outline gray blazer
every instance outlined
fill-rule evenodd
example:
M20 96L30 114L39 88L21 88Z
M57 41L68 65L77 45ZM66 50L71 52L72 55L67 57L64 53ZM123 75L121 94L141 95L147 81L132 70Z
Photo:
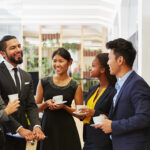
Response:
M0 95L0 122L8 121L9 118L8 117L4 109L5 107L4 101L2 99Z
M4 109L5 107L4 102L1 97L0 95L0 131L3 131L2 123L5 121L8 121L9 119ZM0 132L0 134L1 134L1 133Z

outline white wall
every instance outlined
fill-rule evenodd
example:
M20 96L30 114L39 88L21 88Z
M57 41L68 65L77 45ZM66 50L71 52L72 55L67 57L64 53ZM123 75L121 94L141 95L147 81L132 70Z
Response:
M146 80L149 85L150 85L150 71L149 67L150 63L150 17L150 1L148 0L118 0L118 8L116 14L114 18L114 23L112 29L109 30L109 40L113 40L113 39L121 37L132 41L134 45L137 50L137 56L134 64L134 68L137 72L140 75Z
M1 5L0 10L0 40L3 36L8 35L12 35L16 36L18 40L22 43L22 34L23 34L22 30L21 19L17 16L14 15L16 14L11 14L11 9L10 11L8 6L7 10L4 6L4 9ZM0 63L3 59L1 55L0 54ZM6 0L5 3L8 1L9 0Z
M112 39L119 38L119 37L127 39L131 37L138 29L138 0L118 0L118 4L116 14L114 17L113 25L111 29L110 30L109 39Z
M11 0L0 0L0 39L4 36L10 34L8 35L13 35L17 37L20 42L22 43L22 32L23 34L22 29L21 21L22 5L22 0L16 0L18 1L14 0L13 1ZM2 61L2 57L0 55L0 61Z
M0 19L0 39L4 36L10 34L8 35L13 35L17 37L17 38L22 44L22 34L23 34L22 30L21 21L20 19L16 17L16 23L11 23L12 22L7 23L7 19L5 19L6 16L11 18L12 14L11 16L9 13L6 13L4 18L2 19ZM3 9L0 9L0 15L2 11L4 12L8 12L3 10ZM3 60L1 54L0 56L0 62ZM13 15L13 21L15 22L15 18ZM6 20L6 24L5 22Z
M139 47L140 51L139 56L139 66L140 68L139 73L148 83L150 86L150 71L149 67L150 63L150 1L148 0L139 0L139 20L138 25L139 23L139 30L138 28L139 34Z
M138 42L138 1L136 0L118 0L118 4L116 14L114 18L114 21L113 26L109 33L109 40L112 40L118 38L123 38L131 41L133 44L137 52L138 53L139 53ZM137 73L139 69L138 65L138 61L139 59L137 54L135 61L134 62L133 68Z

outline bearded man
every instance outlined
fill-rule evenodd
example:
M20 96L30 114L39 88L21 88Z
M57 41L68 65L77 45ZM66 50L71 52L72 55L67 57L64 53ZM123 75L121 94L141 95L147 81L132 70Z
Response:
M31 77L28 73L21 69L18 65L22 63L23 61L23 51L21 47L21 45L15 36L7 35L1 39L0 44L0 49L1 53L4 58L4 60L0 65L0 93L3 100L4 100L6 105L9 103L8 95L18 93L20 102L20 106L18 110L13 114L9 117L9 121L4 125L6 132L6 143L4 149L5 150L25 150L26 148L26 140L30 141L34 139L38 140L42 140L46 137L45 136L41 130L40 125L40 123L38 115L38 110L35 101L33 93L33 86ZM31 125L30 129L33 129L32 132L29 128L29 126L26 115L27 115L31 124ZM16 133L20 134L20 138L16 137Z

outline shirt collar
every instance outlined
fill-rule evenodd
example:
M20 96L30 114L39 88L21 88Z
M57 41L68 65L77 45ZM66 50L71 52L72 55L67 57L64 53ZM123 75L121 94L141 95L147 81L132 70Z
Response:
M19 70L19 66L14 67L13 65L8 62L9 61L4 60L4 62L9 71L10 71L14 68L18 68Z
M121 78L119 78L115 86L115 87L118 91L123 85L129 76L129 75L134 71L132 70L127 73Z

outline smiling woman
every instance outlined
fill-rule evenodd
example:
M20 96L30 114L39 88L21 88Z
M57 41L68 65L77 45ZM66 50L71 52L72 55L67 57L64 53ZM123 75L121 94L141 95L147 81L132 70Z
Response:
M36 98L36 102L40 111L44 110L44 114L42 120L42 128L46 136L48 136L48 139L43 141L39 141L38 144L37 149L40 150L81 150L81 146L79 136L75 122L72 116L77 116L73 113L75 109L70 107L74 98L75 104L78 105L82 105L83 103L83 98L81 86L78 82L71 78L69 76L67 72L69 67L72 63L72 59L70 53L66 50L63 48L59 48L52 54L53 68L55 72L56 73L52 76L43 78L39 83L37 89ZM58 104L54 103L54 101L53 97L59 96L57 95L61 95L62 98L63 96L63 103L64 101L67 103L63 104ZM43 99L44 97L44 103L42 103Z
M60 75L65 73L66 71L67 73L68 68L71 64L72 62L72 58L67 56L64 52L64 54L63 53L62 51L62 54L61 54L61 51L60 51L56 53L54 52L52 56L53 62L53 66L54 70L57 75L59 74ZM62 55L63 54L64 56L64 59L61 55ZM69 77L67 80L71 81L70 80ZM65 81L66 80L62 81L65 82ZM69 52L68 53L69 55Z

